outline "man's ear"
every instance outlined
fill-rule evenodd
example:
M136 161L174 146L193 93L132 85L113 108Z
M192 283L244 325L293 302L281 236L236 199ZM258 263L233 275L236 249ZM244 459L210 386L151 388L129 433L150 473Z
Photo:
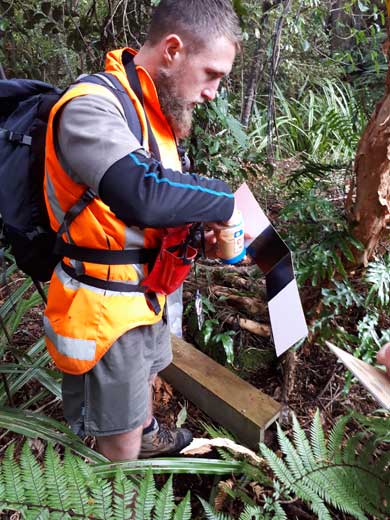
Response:
M184 56L184 44L182 40L178 35L174 34L170 34L164 38L163 47L163 59L166 66L169 67L173 66L181 60Z

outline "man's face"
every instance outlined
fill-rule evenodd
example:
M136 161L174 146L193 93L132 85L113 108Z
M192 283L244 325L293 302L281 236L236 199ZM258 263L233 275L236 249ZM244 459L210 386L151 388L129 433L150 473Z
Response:
M167 69L160 69L155 80L161 107L177 138L184 138L189 135L191 128L193 111L196 105L215 98L221 79L230 73L236 52L235 45L224 37L218 37L199 50L185 56L171 67Z

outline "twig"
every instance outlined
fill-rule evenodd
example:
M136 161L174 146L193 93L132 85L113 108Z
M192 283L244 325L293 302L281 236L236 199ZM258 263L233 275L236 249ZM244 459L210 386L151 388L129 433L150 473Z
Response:
M272 54L271 59L269 89L267 112L267 156L269 161L274 160L274 153L273 134L277 131L275 115L275 82L277 69L280 61L280 41L284 22L291 6L291 0L284 0L283 5L284 3L283 11L276 24Z
M240 318L237 320L233 317L231 317L226 320L226 322L231 324L238 323L241 328L261 337L269 337L271 334L271 330L269 324L264 324L248 319Z

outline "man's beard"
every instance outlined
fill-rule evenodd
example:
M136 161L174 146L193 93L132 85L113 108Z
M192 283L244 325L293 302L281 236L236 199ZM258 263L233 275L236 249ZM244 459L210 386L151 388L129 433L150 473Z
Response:
M190 134L192 123L193 108L188 101L182 98L178 92L177 86L181 79L180 71L170 74L165 71L160 69L155 79L155 83L161 108L176 137L181 140Z

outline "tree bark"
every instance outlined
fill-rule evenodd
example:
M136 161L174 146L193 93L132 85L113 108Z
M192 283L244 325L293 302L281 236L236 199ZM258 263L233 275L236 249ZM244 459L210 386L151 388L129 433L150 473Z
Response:
M350 214L352 223L355 227L352 234L364 245L364 250L355 252L356 263L366 265L372 254L385 228L390 211L390 94L386 94L377 107L359 143L355 161L355 183L356 197ZM351 203L351 196L348 201Z

